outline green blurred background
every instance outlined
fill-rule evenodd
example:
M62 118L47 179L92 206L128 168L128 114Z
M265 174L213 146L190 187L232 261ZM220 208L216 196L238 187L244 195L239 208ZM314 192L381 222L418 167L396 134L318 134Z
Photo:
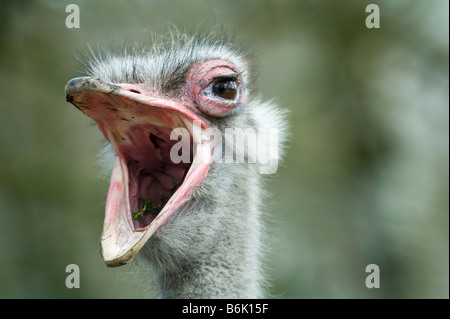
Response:
M0 10L0 298L140 298L145 296L144 272L129 266L113 269L106 268L98 253L108 181L102 177L98 156L103 140L101 133L86 116L65 101L64 86L69 79L82 75L75 55L92 45L109 46L137 40L148 41L152 32L166 34L171 29L192 30L199 26L204 31L218 25L237 33L253 46L259 61L258 87L264 98L275 98L290 114L291 131L287 155L275 178L269 182L271 197L267 205L269 236L272 249L267 260L271 296L277 298L449 298L449 36L448 1L379 0L313 1L73 1L31 1L1 0ZM381 13L381 29L369 29L365 27L366 4L378 3ZM79 4L81 14L81 29L67 29L65 7L71 3ZM367 289L365 267L373 262L381 268L381 289ZM81 269L81 289L67 289L65 267L74 262Z

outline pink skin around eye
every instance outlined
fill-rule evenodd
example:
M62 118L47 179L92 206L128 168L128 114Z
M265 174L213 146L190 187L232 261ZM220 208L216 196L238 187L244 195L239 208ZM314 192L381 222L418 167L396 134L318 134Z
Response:
M194 101L197 108L204 113L218 117L222 117L230 113L237 105L241 104L242 100L241 84L236 67L230 62L222 60L214 60L201 63L193 67L187 79L191 98ZM206 94L202 94L202 91L210 85L215 78L226 77L235 77L237 82L237 97L233 100L228 100Z

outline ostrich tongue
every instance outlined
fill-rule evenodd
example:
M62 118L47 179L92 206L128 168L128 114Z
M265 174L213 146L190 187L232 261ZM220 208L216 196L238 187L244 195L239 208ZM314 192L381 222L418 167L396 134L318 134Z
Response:
M193 134L193 121L198 121L202 130L206 129L210 126L205 120L191 111L180 101L148 94L138 85L107 83L91 77L71 79L66 86L66 94L67 100L96 122L106 139L113 145L116 155L116 161L112 171L105 211L105 216L101 240L101 255L107 266L119 266L128 263L153 234L166 223L184 204L197 186L207 174L211 160L211 147L197 134ZM201 144L195 156L191 156L191 163L174 163L170 158L170 149L177 141L170 140L170 132L177 127L187 128L190 133L190 149Z

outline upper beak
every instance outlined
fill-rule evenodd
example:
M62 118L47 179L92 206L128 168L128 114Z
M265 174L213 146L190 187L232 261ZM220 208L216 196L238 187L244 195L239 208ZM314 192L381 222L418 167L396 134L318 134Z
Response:
M183 127L189 131L194 144L206 146L199 134L194 134L194 125L199 125L202 131L209 128L210 124L178 101L147 94L139 85L109 83L90 77L81 77L70 80L65 87L66 99L86 115L95 120L107 140L113 145L117 158L116 163L111 176L111 180L105 212L105 217L101 240L101 252L104 262L109 266L118 266L129 262L146 242L188 199L196 187L207 174L211 160L211 152L209 147L201 147L201 160L194 160L186 174L182 182L159 213L149 225L141 229L137 229L133 224L130 194L130 175L129 160L124 150L131 145L133 127L147 125L168 129Z

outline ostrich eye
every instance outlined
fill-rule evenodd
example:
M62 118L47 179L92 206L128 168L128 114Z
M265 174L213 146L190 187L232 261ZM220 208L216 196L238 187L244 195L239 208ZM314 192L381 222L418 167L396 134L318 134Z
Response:
M190 73L187 78L188 89L191 89L187 93L192 99L192 106L201 112L216 117L223 117L227 115L239 106L244 105L244 89L241 74L237 68L230 62L222 60L209 60L211 61L201 62L193 66Z
M228 79L224 78L226 79L219 79L214 82L212 86L212 90L215 95L224 99L231 100L232 100L236 97L237 93L237 84L235 80Z

